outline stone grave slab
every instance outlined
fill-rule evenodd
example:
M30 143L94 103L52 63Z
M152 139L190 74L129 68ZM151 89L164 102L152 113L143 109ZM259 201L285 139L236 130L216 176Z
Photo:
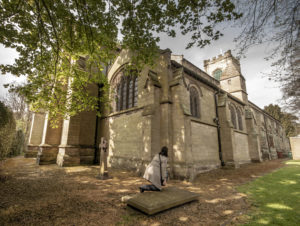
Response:
M149 215L151 215L171 208L190 202L196 200L199 196L199 194L180 189L173 187L167 187L162 189L162 191L152 191L150 192L146 191L143 193L138 194L131 198L127 200L127 204Z

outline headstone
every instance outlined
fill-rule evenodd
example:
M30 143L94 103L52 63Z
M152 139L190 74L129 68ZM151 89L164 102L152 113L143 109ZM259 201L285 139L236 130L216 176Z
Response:
M199 194L180 189L173 187L165 187L161 191L149 192L145 191L144 193L137 194L137 195L127 200L127 204L149 215L150 215L181 205L185 204L198 199Z
M109 178L108 174L107 165L107 142L104 137L101 137L101 141L99 145L100 153L100 170L99 179L104 180Z

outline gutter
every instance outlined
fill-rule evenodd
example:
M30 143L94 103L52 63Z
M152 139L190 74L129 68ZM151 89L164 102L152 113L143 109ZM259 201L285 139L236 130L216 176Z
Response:
M217 98L217 94L221 93L220 92L219 90L214 93L215 108L216 118L214 120L217 125L217 129L218 141L219 157L219 158L221 162L221 166L225 166L225 164L223 160L222 153L221 138L220 131L220 127L218 111Z

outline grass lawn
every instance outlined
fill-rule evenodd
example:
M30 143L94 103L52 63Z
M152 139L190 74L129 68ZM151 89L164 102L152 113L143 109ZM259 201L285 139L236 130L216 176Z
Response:
M300 161L286 161L286 166L274 172L261 177L254 181L246 184L239 187L238 190L248 195L254 207L249 216L249 222L245 225L278 225L287 226L300 225Z

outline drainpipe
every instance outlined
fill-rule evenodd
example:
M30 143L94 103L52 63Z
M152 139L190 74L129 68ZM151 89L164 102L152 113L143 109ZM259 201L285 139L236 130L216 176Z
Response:
M221 166L225 166L225 164L223 160L222 153L221 141L220 128L219 117L218 112L217 95L218 94L221 92L219 90L214 93L215 108L216 118L215 117L214 121L217 125L217 129L218 141L219 157L219 158L221 162Z

